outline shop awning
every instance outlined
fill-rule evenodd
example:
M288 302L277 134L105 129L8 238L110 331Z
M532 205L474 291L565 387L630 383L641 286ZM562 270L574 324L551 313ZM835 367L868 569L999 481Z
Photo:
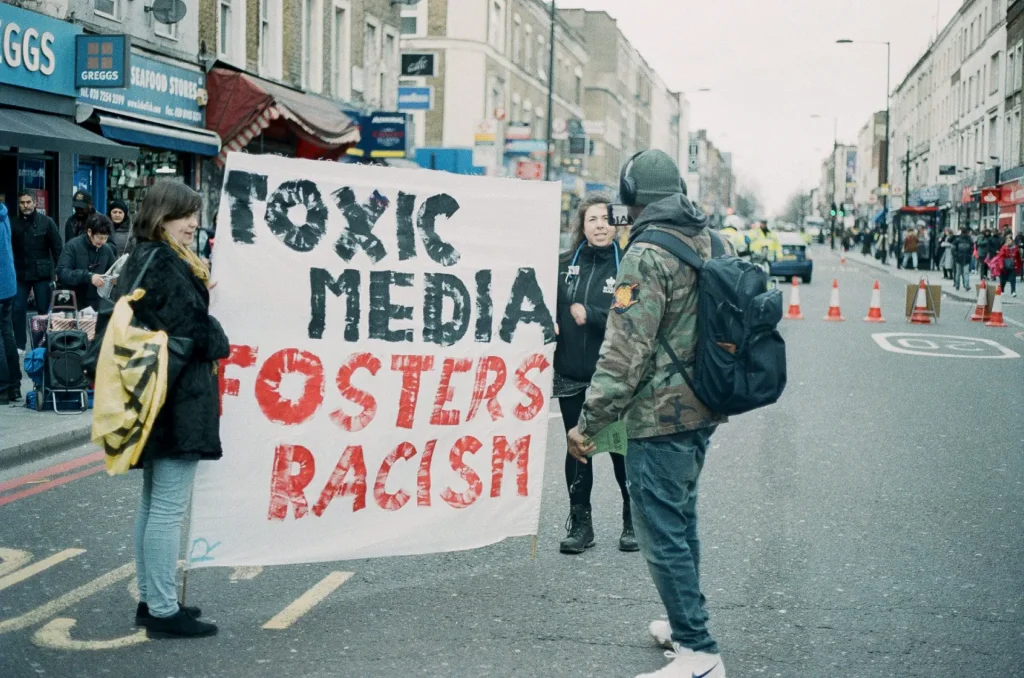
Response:
M358 124L338 108L335 102L285 87L248 74L221 67L214 67L207 75L207 86L210 96L207 112L207 127L220 135L225 142L217 162L224 163L228 152L240 150L277 120L283 120L298 138L303 157L316 157L326 155L358 142L360 138Z
M936 206L905 206L900 209L901 212L908 213L930 213L937 212L940 208Z
M99 125L105 137L128 143L208 156L216 156L220 153L221 143L219 135L204 129L187 129L114 116L99 115Z
M5 109L0 116L0 145L23 148L41 149L45 151L130 160L138 157L138 148L121 145L89 131L62 117L14 109Z

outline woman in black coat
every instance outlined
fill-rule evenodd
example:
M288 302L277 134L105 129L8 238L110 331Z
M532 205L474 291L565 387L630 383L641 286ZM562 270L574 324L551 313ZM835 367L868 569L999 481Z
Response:
M192 354L174 383L168 384L167 396L138 463L144 471L143 491L135 527L136 568L140 597L135 623L146 627L149 635L159 637L191 637L215 635L217 626L199 620L200 610L178 605L176 575L183 518L191 496L196 469L200 460L217 460L222 454L219 432L219 393L216 361L229 357L229 342L218 321L209 314L209 270L190 248L198 225L198 215L203 203L200 195L183 184L165 180L154 185L147 193L133 230L137 244L119 277L119 293L129 293L121 285L130 285L144 272L138 287L146 291L143 298L133 303L135 318L150 329L166 331L170 336L193 339Z
M580 204L572 247L560 258L557 304L558 335L554 361L555 387L566 432L577 425L588 387L595 370L613 298L621 253L615 239L615 227L608 222L608 197L591 195ZM570 514L567 527L568 537L559 544L561 553L577 554L594 545L590 498L593 484L593 465L581 463L567 453L565 463L565 475L570 501ZM625 482L625 465L622 455L610 454L614 471L623 499L623 530L618 547L624 551L638 551L631 520L629 497Z

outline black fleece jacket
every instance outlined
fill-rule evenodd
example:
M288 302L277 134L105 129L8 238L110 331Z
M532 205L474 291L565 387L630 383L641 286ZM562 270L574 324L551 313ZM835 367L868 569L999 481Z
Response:
M555 371L560 375L579 382L589 382L594 373L605 331L605 326L613 300L618 267L617 262L621 255L615 244L602 248L596 248L585 243L580 250L565 253L560 259L558 279L557 320L559 327L554 363ZM583 305L587 317L585 325L578 325L569 310L576 303ZM573 265L579 268L570 271Z

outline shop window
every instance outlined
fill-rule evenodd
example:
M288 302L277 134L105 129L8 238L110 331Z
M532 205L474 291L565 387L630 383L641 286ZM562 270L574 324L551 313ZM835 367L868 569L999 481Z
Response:
M127 161L119 160L110 161L108 168L107 201L119 199L126 203L132 216L137 215L148 189L158 181L169 179L179 181L192 186L194 178L191 155L146 148L141 148L138 160Z
M107 18L120 21L121 17L121 4L122 0L94 0L94 4L95 12L100 15Z

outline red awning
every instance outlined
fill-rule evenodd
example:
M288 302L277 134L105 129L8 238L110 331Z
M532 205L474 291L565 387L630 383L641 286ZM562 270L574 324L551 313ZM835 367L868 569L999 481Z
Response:
M337 103L317 96L290 89L246 73L216 66L207 74L207 86L210 98L207 108L207 127L219 134L224 141L218 163L223 164L228 152L241 150L253 139L277 121L283 121L297 138L301 157L317 158L335 154L343 148L358 142L360 138L358 124L339 109Z
M928 213L937 212L939 208L936 206L905 206L900 209L901 212L912 213Z

